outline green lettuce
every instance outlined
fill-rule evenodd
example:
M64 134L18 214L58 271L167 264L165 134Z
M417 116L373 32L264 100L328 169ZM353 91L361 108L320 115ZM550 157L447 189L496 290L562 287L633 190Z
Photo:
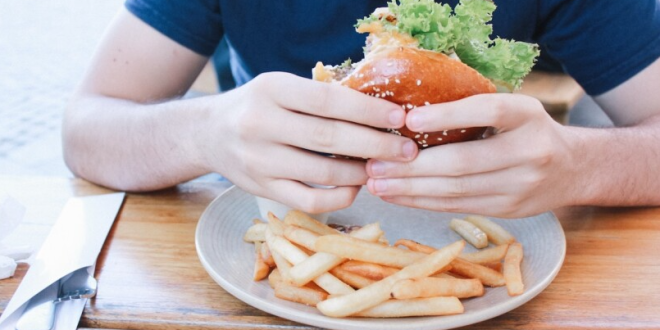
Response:
M497 38L493 40L489 37L493 31L492 27L489 23L492 19L492 14L496 7L494 3L488 0L461 0L453 10L449 5L437 3L432 0L392 0L388 5L389 10L396 18L395 24L382 18L381 23L386 30L392 30L410 35L418 40L421 48L448 54L454 53L466 64L473 68L492 81L497 85L506 87L512 90L520 87L522 80L530 71L540 53L537 45L528 43ZM358 21L357 25L378 21L378 17L373 14Z

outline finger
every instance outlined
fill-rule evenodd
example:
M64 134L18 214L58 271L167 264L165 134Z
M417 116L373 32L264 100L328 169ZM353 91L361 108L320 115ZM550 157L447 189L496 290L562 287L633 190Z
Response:
M425 177L405 178L383 179L369 179L367 183L368 190L373 194L379 196L416 196L439 197L462 197L504 194L511 190L507 182L512 182L511 173L516 171L498 171L487 173L468 176L450 177Z
M329 186L360 186L365 184L368 177L365 171L363 162L344 159L327 157L287 146L281 146L277 147L273 147L267 152L268 158L282 160L269 163L269 175L274 178L289 179Z
M409 162L396 162L373 159L369 160L366 167L368 175L373 178L417 177L440 176L459 176L496 171L522 164L534 157L535 153L519 147L520 143L516 138L505 134L501 134L482 140L443 145L421 150L414 160Z
M512 217L520 217L525 215L520 209L511 208L506 206L510 204L506 196L498 195L494 196L451 197L443 198L412 196L390 196L380 197L386 202L404 206L441 212L460 213L478 214L486 216L494 216L511 218Z
M352 123L316 117L295 113L289 113L278 117L281 127L291 126L291 123L296 123L294 128L289 129L285 132L280 132L271 138L281 143L319 152L363 158L377 158L386 160L409 161L416 157L418 150L417 145L410 139Z
M360 186L352 186L338 187L326 189L320 188L313 188L299 182L289 180L280 179L271 181L267 185L267 189L273 193L266 197L280 202L293 208L314 214L333 211L346 208L351 205L360 189Z
M318 82L288 74L273 74L273 81L267 87L272 89L271 95L276 103L284 108L322 117L338 119L380 128L400 128L404 125L405 112L399 105L380 99L371 97L341 85Z
M500 131L505 131L518 126L527 121L531 115L547 115L538 100L530 97L518 94L479 94L461 100L417 108L410 111L406 118L406 125L410 130L418 132L431 132L472 127L495 127Z

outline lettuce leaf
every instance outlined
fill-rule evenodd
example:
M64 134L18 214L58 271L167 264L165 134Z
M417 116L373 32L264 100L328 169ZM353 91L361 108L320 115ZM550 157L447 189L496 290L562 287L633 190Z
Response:
M528 43L497 38L493 40L489 37L493 31L492 27L489 23L492 19L492 14L496 8L495 4L488 0L461 0L453 10L449 5L437 3L432 0L392 0L388 5L389 10L396 18L395 24L382 18L381 23L386 30L390 30L411 35L418 40L421 48L448 54L455 53L466 64L470 66L492 81L497 85L504 86L512 90L520 87L522 80L530 71L540 53L537 45ZM373 14L358 21L357 25L378 21L378 17Z

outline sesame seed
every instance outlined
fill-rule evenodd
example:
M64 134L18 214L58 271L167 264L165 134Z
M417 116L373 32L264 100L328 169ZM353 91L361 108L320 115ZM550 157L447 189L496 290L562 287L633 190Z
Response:
M421 145L423 143L421 141L417 141L417 143Z
M424 104L427 106L431 105L430 104L427 100Z
M438 141L442 141L443 139L440 137L437 138Z
M464 129L463 129L459 132L464 133L467 131Z
M399 79L395 79L395 82L398 84L400 84L400 80Z
M387 77L385 80L385 84L388 85L389 84L389 80Z
M393 95L394 97L394 92L390 92L392 97Z
M376 85L375 84L374 80L373 82L372 80L369 84L372 86Z
M442 134L445 136L447 136L447 132L445 129Z
M428 138L428 134L424 134L424 137L425 139Z
M379 90L381 89L377 87L373 87L373 90L377 92L381 91Z
M418 134L414 136L416 137L414 138L419 138L420 136L420 134Z
M428 147L428 144L423 144L422 147Z
M358 73L358 78L361 78L365 76L363 75L365 74L361 73L359 75Z
M417 80L416 82L417 86L420 86L421 84L421 80Z
M406 106L408 109L412 109L414 107L410 104L406 104Z

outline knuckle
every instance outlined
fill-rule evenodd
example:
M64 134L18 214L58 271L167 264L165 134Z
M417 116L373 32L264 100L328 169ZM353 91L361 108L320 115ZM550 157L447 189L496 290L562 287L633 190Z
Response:
M321 151L332 149L336 142L337 123L333 121L322 121L315 126L312 131L311 141L314 146L323 148L325 150L318 150Z
M440 200L440 210L451 213L459 213L463 210L460 204L459 199L455 198L444 198Z
M310 99L312 103L311 108L315 113L317 115L323 117L331 117L332 108L331 103L332 99L331 94L332 85L325 83L318 83L314 89L314 95Z
M325 162L316 166L316 172L314 176L316 179L317 183L325 185L331 185L336 182L337 174L334 170L334 168L327 163Z
M449 189L449 195L454 197L458 197L467 195L469 193L470 189L468 181L463 177L458 177L452 178L451 183Z

